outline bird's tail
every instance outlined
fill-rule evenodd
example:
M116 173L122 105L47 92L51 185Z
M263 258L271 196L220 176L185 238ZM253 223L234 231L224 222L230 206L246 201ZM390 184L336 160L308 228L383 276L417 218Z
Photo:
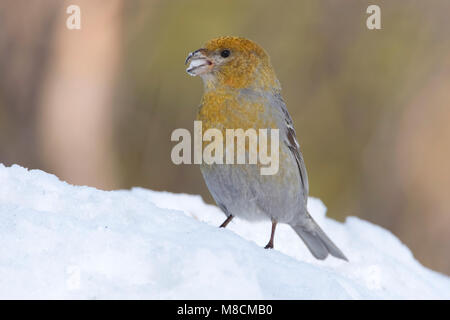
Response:
M325 233L307 212L306 222L298 225L292 225L292 227L299 236L304 242L314 257L321 260L325 259L330 253L334 257L348 261L346 257L342 252L328 237Z

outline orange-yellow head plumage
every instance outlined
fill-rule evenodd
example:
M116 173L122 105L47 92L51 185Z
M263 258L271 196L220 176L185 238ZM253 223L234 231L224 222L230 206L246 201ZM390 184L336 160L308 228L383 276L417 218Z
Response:
M239 89L250 88L256 90L270 90L276 91L280 90L280 86L270 62L269 56L259 45L252 41L244 38L238 37L227 36L210 40L203 47L191 53L186 60L186 63L190 62L188 73L194 76L198 75L202 77L207 90Z
M245 38L228 36L210 40L202 48L190 53L186 60L189 65L187 72L193 76L200 76L204 82L205 90L196 120L202 121L204 131L211 128L222 130L225 137L225 129L241 128L245 130L249 129L272 128L276 127L275 121L267 116L271 111L267 93L278 94L281 89L268 55L263 48L254 42Z

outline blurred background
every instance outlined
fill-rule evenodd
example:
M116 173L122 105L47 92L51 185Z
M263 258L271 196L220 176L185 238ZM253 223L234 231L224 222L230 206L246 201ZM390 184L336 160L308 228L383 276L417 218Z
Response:
M311 196L321 198L328 208L328 215L342 221L349 215L363 218L389 229L407 245L424 265L450 275L450 20L450 0L365 1L361 0L254 1L70 0L0 0L0 162L45 170L73 184L88 185L107 190L134 186L202 195L206 202L213 203L197 166L172 164L170 134L176 128L192 129L202 91L201 79L187 76L183 63L187 54L211 38L224 35L239 35L255 40L267 50L283 87L284 96L295 125L309 174ZM378 4L381 8L382 31L366 29L368 4ZM73 3L81 7L81 30L66 29L67 7Z

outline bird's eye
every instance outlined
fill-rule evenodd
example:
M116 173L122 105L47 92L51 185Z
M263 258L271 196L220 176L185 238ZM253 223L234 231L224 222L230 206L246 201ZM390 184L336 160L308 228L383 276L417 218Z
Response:
M222 50L220 54L222 56L220 57L227 58L230 54L230 50L226 49L224 50Z

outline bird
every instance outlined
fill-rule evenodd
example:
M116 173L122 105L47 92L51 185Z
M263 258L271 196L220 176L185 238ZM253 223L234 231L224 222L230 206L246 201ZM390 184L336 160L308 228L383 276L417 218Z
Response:
M273 250L275 232L278 222L290 225L316 259L323 260L329 255L348 261L346 257L314 220L307 209L309 186L305 164L296 135L292 120L281 94L281 86L272 66L269 56L263 48L254 41L242 37L230 36L222 36L208 41L200 48L188 54L184 65L190 64L186 70L189 75L202 77L204 91L197 114L197 121L201 121L203 131L210 129L217 129L224 133L228 129L279 129L279 169L276 174L262 175L259 170L259 166L254 164L200 163L200 169L207 187L218 206L227 217L220 227L225 228L234 217L250 221L272 221L270 239L265 248Z

